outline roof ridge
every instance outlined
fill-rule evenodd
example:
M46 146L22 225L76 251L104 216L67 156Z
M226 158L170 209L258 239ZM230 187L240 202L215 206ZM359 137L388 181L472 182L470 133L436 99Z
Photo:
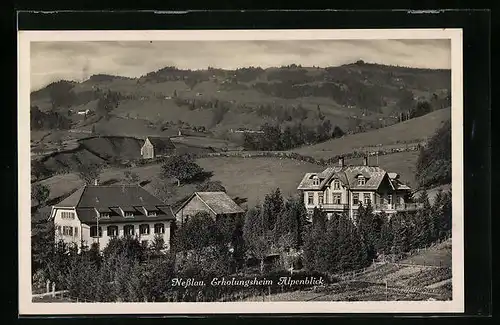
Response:
M80 204L81 199L87 188L87 184L85 184L83 188L79 198L78 197L77 205L76 203L75 208L78 207L79 203Z

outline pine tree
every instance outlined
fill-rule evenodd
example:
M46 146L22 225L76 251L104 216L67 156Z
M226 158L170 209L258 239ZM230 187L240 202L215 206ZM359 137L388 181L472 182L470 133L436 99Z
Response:
M255 257L260 260L260 270L262 274L264 270L264 260L270 250L269 231L267 227L268 222L265 220L266 216L260 206L258 206L249 210L246 215L243 230L243 236L246 245Z
M273 193L266 195L264 202L262 211L264 215L264 219L266 223L267 230L273 230L275 224L278 217L282 212L284 208L284 201L279 188L277 188Z
M392 222L394 236L393 243L394 250L393 253L400 255L403 253L408 252L410 248L411 233L406 220L406 215L402 213L397 213L393 218L393 224Z
M321 231L327 230L326 229L326 221L327 219L326 212L316 207L313 209L312 220L313 228L317 228Z

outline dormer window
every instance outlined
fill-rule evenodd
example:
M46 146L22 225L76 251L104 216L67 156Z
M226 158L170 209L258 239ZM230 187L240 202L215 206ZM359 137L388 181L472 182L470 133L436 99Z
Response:
M104 212L100 214L101 219L102 218L109 219L110 217L110 213L108 212Z
M314 186L318 186L319 184L319 180L318 176L314 176L313 179L313 184Z
M155 211L148 211L147 214L149 216L153 216L151 217L157 216L157 212Z
M334 180L333 185L333 189L336 190L340 190L340 182L338 180Z
M127 218L127 217L129 218L134 217L134 213L129 211L125 211L124 213L124 217Z
M363 177L365 176L358 176L358 185L365 185L366 181L367 180Z

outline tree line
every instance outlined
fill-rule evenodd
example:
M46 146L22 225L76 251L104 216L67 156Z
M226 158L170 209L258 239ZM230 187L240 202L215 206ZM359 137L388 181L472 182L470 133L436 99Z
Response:
M324 120L319 122L316 126L309 126L301 122L298 122L291 125L287 125L283 128L277 124L265 124L261 127L262 133L253 134L249 133L244 133L243 146L246 150L273 151L288 150L306 144L312 144L324 141L333 138L338 138L344 136L344 131L338 126L333 127L330 120Z
M429 140L426 146L421 148L417 162L416 169L416 178L420 187L425 187L445 184L449 184L451 181L451 121L447 120L435 133Z
M373 259L383 256L401 256L412 249L426 247L437 241L451 236L451 193L439 192L431 206L426 191L419 196L424 208L414 212L398 213L390 217L384 214L375 214L370 206L360 206L358 215L354 221L344 214L327 217L326 212L315 209L310 220L301 196L284 199L279 188L265 196L264 201L246 212L244 216L216 218L205 212L199 212L182 223L174 222L171 226L170 243L165 243L159 235L149 244L141 244L136 237L123 237L112 239L100 254L96 243L89 246L82 242L79 247L59 241L54 245L55 232L53 223L45 220L34 223L32 235L32 268L35 286L43 287L46 280L55 281L60 289L70 290L70 296L92 301L193 301L198 299L213 301L220 300L224 292L209 286L191 291L172 286L171 280L178 277L204 279L240 274L242 278L254 274L265 277L292 268L311 273L336 274L359 269L370 265ZM278 260L271 264L267 261L274 255ZM254 259L258 262L255 266L250 262Z
M358 216L353 220L344 214L333 215L329 220L323 211L317 209L313 212L311 229L307 235L304 246L304 264L309 269L324 272L341 273L364 268L370 265L374 259L385 258L389 257L398 259L411 250L427 247L439 240L451 237L451 193L441 191L437 193L434 203L430 204L427 193L423 191L418 201L423 203L423 208L416 211L399 212L391 216L384 213L374 213L371 205L358 207Z
M31 106L30 111L30 126L31 130L45 130L58 129L63 130L70 129L72 124L71 120L62 114L54 111L42 112L38 106Z

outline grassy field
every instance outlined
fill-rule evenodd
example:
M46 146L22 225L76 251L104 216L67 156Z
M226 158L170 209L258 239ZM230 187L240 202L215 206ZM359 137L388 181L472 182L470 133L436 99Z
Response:
M427 266L446 267L451 267L452 263L452 259L451 240L447 240L435 246L425 250L402 261L401 263L421 265Z
M242 148L235 144L227 140L217 139L209 137L193 136L175 136L171 137L171 141L177 144L181 144L189 146L206 148L210 147L216 149L238 150Z
M310 156L317 158L329 158L337 155L349 153L364 148L371 148L386 144L392 145L398 142L418 142L432 136L442 123L450 118L451 109L447 108L433 112L429 114L387 127L362 133L351 135L338 139L334 139L311 146L307 146L291 150L300 154Z
M198 163L207 170L214 172L213 180L220 180L230 194L248 199L248 204L253 205L264 200L265 195L279 187L284 196L292 195L296 193L296 189L300 181L306 172L317 172L323 170L323 167L309 163L286 159L272 158L247 158L225 157L214 157L199 159Z
M416 186L415 174L416 168L416 163L419 155L419 151L410 151L406 152L400 152L386 155L382 155L378 157L378 164L376 157L369 157L369 165L377 165L384 169L388 172L395 172L399 174L402 181L407 183L412 187ZM345 163L355 165L362 165L362 158L354 158L352 159L346 159Z
M279 187L285 197L296 193L296 189L305 172L321 171L323 167L312 164L288 159L270 158L213 157L198 159L198 164L207 171L213 172L212 180L220 180L231 196L236 197L246 198L249 206L263 201L265 195ZM55 176L39 182L49 187L50 191L50 200L66 195L84 185L75 173L69 173ZM126 169L138 173L141 182L157 179L161 171L161 165L157 164ZM111 168L103 171L100 177L100 182L121 181L124 177L123 173L125 169ZM187 184L175 189L175 196L170 203L192 193L195 189L194 185ZM145 189L152 191L151 187L146 184Z

